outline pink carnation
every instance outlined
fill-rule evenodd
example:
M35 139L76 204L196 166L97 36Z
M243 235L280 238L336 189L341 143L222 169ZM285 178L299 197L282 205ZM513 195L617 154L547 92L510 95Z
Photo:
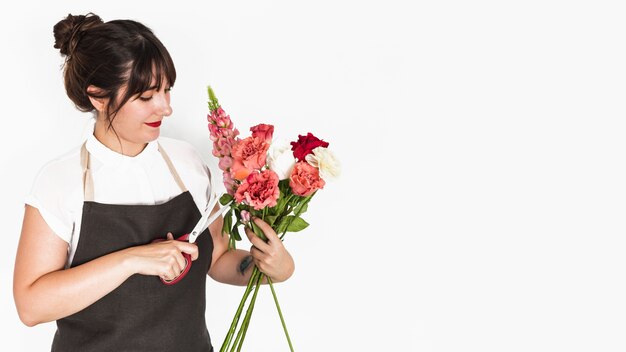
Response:
M324 187L325 181L319 176L319 170L306 162L301 161L296 163L290 177L290 182L289 184L294 194L301 196L307 196L315 191Z
M232 148L233 165L231 166L232 177L238 180L243 180L255 170L259 170L266 164L266 154L270 144L262 139L253 137L249 137L242 140L237 141Z
M274 130L274 126L273 125L265 124L260 124L249 128L252 133L252 137L259 138L265 141L266 142L270 143L272 139Z
M267 169L259 173L254 172L248 175L244 182L238 187L234 195L236 202L240 203L244 202L257 210L261 210L265 207L271 207L276 206L280 193L278 185L279 179L275 172Z

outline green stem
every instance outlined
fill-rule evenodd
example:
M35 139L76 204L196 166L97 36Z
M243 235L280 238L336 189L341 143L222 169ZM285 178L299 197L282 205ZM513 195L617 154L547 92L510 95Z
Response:
M237 346L237 351L240 351L242 346L252 313L258 292L261 285L261 282L264 275L260 271L257 280L255 290L247 309L246 314L240 328L234 343L230 351L230 352L234 352Z
M287 329L278 300L271 280L269 276L268 275L267 279L277 308L283 328L290 348L290 352L294 352L294 350L288 333Z
M242 299L239 305L232 322L228 332L222 345L219 352L226 352L231 342L242 312L244 306L247 299L249 295L252 290L253 283L256 281L257 277L260 272L255 266L252 273Z

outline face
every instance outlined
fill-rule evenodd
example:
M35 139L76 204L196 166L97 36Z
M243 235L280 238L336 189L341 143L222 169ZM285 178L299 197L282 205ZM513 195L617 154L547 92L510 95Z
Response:
M153 141L159 137L161 124L164 118L171 115L172 111L170 104L170 92L171 88L166 81L161 86L161 91L154 88L133 96L120 109L113 120L112 125L113 129L107 131L102 142L112 149L117 150L121 141L123 153L137 151L141 151L147 143ZM122 89L119 96L124 96L125 91ZM108 125L107 121L101 125Z

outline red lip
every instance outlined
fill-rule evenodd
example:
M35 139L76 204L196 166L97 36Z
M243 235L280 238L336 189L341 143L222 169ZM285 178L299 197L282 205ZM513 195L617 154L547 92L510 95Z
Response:
M161 125L161 121L155 121L157 122L145 123L146 124L151 127L155 127L155 128L160 126Z

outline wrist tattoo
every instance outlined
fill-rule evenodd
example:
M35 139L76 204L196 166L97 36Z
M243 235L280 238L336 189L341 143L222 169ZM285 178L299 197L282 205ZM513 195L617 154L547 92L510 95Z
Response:
M253 259L251 255L248 255L243 259L239 265L239 266L238 270L241 275L244 275L246 270L250 265L252 263Z

